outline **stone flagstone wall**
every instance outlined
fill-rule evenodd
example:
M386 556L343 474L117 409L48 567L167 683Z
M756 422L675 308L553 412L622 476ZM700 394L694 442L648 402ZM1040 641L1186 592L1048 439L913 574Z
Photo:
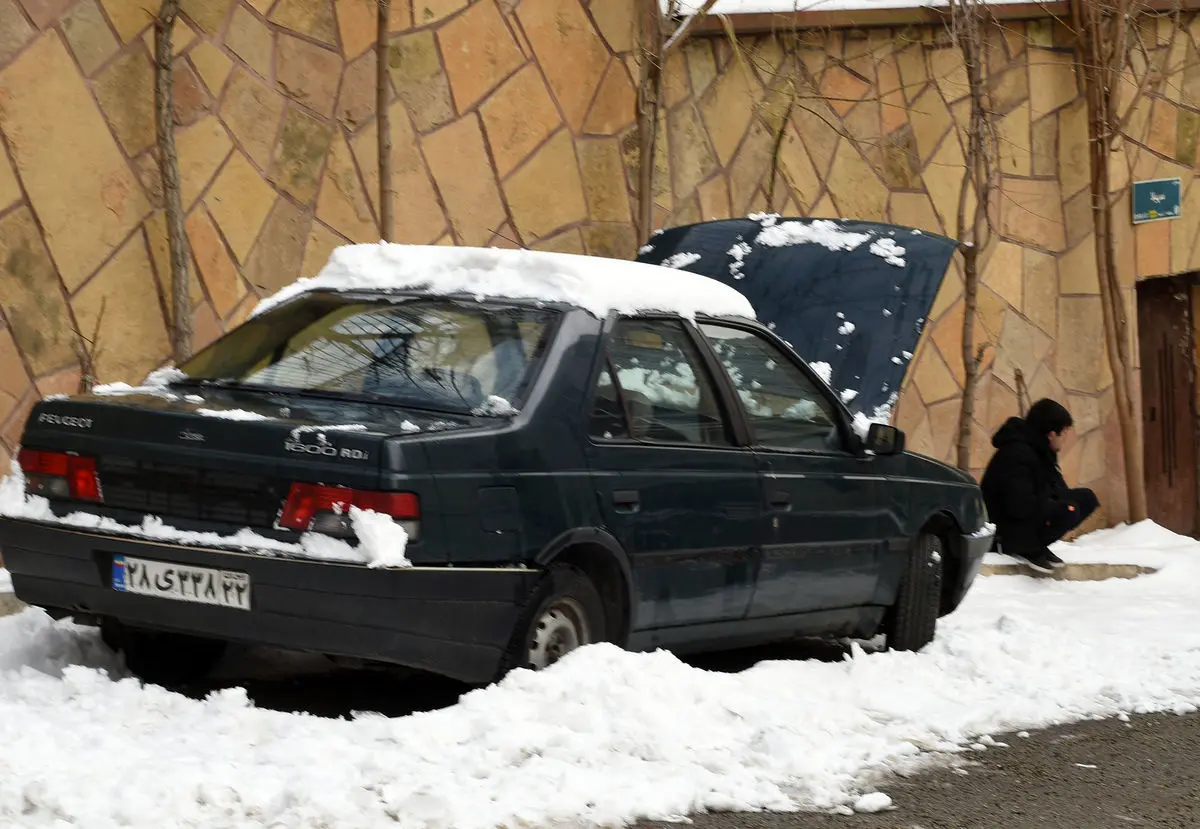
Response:
M0 463L14 450L25 415L39 395L77 389L76 332L96 340L99 378L136 380L168 358L165 224L154 147L151 0L0 0ZM398 240L416 243L502 245L631 257L639 244L631 219L636 175L634 0L393 0L390 65ZM185 0L176 38L175 116L192 264L193 319L198 347L243 319L259 297L319 268L338 243L377 240L374 104L374 6L371 0ZM967 109L964 67L939 28L821 31L799 35L694 38L668 62L655 179L658 225L673 225L773 208L785 214L889 220L953 236L963 154L960 130ZM1066 30L1047 20L1009 23L991 33L992 95L1000 120L1003 185L995 200L999 241L986 251L978 336L993 343L977 404L975 464L986 462L990 432L1017 409L1014 370L1020 367L1034 396L1055 395L1077 412L1080 438L1063 459L1067 477L1100 488L1109 521L1123 516L1122 476L1087 215L1085 121ZM895 414L916 450L949 459L961 385L961 278L952 271L938 299ZM1200 117L1196 71L1164 73L1128 125L1129 139L1113 165L1117 181L1181 174L1190 186ZM1200 190L1188 187L1183 220L1134 228L1119 218L1121 267L1130 295L1134 279L1195 267ZM1145 37L1163 66L1197 66L1195 22L1178 38L1151 22ZM793 82L800 93L785 121Z

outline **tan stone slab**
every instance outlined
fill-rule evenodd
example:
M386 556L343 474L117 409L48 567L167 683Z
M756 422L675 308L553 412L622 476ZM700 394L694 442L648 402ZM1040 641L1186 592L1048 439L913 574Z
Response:
M169 246L165 215L162 210L151 215L143 225L143 229L161 294L165 299L165 310L168 321L174 320L173 295ZM196 269L192 264L192 257L189 255L187 263L190 305L194 309L204 301L204 294Z
M279 0L272 10L269 18L271 22L331 46L337 46L337 25L331 0Z
M43 30L55 24L66 10L70 7L74 0L19 0L35 26Z
M1080 99L1059 112L1058 145L1058 173L1063 195L1068 197L1089 186L1090 178L1090 164L1086 104ZM1170 126L1174 132L1174 123Z
M6 209L22 197L19 182L5 153L0 148L0 210Z
M766 186L764 180L769 174L774 137L761 121L754 121L733 160L728 166L727 175L729 183L731 204L735 215L743 215L765 207L765 203L755 205L752 201L757 191ZM848 216L854 216L854 212L844 212ZM678 165L672 164L672 170Z
M697 191L699 197L702 216L702 220L707 220L729 216L730 202L727 182L722 174L719 174L698 186Z
M1080 242L1072 249L1060 257L1058 266L1059 280L1059 293L1064 295L1085 294L1099 294L1099 286L1096 253L1094 239L1089 236Z
M447 228L447 223L431 179L420 152L420 146L402 105L396 102L390 109L392 129L392 184L395 194L393 240L402 243L426 244L444 234ZM354 137L352 147L372 204L378 212L379 199L377 125L373 122Z
M241 67L237 67L229 84L220 112L223 121L240 143L242 147L259 166L264 168L268 166L275 141L277 128L284 110L284 102L281 96Z
M636 92L624 64L615 57L610 63L602 80L584 124L584 131L593 134L615 134L632 125L636 116Z
M413 0L413 24L417 26L423 26L431 24L443 19L455 13L469 5L470 0Z
M79 286L142 219L151 208L137 178L124 159L58 34L49 31L0 74L0 97L6 102L0 113L0 122L12 151L18 172L37 214L59 271L69 290ZM72 129L64 130L56 119L46 119L46 112L72 113Z
M409 112L418 131L424 133L451 120L454 114L448 78L443 71L434 33L427 30L403 35L392 39L388 54L388 67L393 85Z
M529 64L504 83L479 109L495 163L497 174L502 179L524 159L561 124L560 114L535 64Z
M0 0L0 64L5 63L19 52L22 47L34 37L35 31L22 13L15 0Z
M673 184L675 193L681 197L693 192L700 182L710 177L720 167L695 105L689 103L676 108L668 113L666 134L660 136L659 140L668 140L672 161Z
M840 145L827 179L827 184L840 210L843 217L877 221L882 221L886 215L889 192L871 168L849 141L843 141Z
M83 332L97 331L97 321L102 319L95 360L98 379L102 382L122 381L136 382L162 363L171 348L159 302L130 302L128 298L155 296L155 279L143 236L134 233L117 253L72 300L73 310Z
M377 29L377 5L375 0L335 0L335 13L339 30L343 53L347 61L357 58L375 44ZM408 3L390 5L392 17L407 12Z
M639 244L634 226L629 223L592 222L582 227L581 231L587 255L626 260L634 258Z
M698 97L704 94L712 82L716 79L718 72L711 44L707 38L702 38L687 41L683 46L683 50L687 65L693 94ZM618 6L626 4L601 4L606 5Z
M334 249L347 243L343 239L318 221L313 221L306 244L299 277L304 278L316 275L325 266Z
M193 126L176 131L176 143L179 161L182 202L185 210L190 210L191 206L209 184L216 172L232 151L233 145L217 116L208 116Z
M309 204L315 197L320 180L320 171L332 143L333 130L330 125L298 109L292 108L286 113L280 138L268 176L271 181L302 203Z
M1023 564L983 564L979 574L986 576L1019 575L1063 581L1099 581L1111 579L1130 579L1155 573L1158 569L1142 565L1125 564L1078 563L1072 562L1056 570L1051 574L1040 573Z
M942 227L927 195L923 193L911 193L893 192L891 196L890 213L892 222L914 228L935 233L942 233Z
M481 0L439 28L437 37L456 108L460 112L465 112L522 64L525 58L510 32L493 0Z
M217 315L222 318L229 314L246 293L238 270L207 212L203 209L196 209L187 219L186 230L189 246Z
M337 134L334 138L317 201L317 217L353 242L379 241L380 236L378 224L370 209L370 204L364 192L349 146L341 135Z
M574 132L581 129L590 103L609 59L610 53L578 0L522 0L517 15L568 124Z
M1031 120L1035 121L1044 115L1070 102L1077 97L1076 74L1071 52L1034 49L1029 51L1029 61Z
M1031 131L1029 115L1030 111L1028 102L1021 104L1001 119L997 129L1000 169L1004 174L1028 177L1032 174L1032 162Z
M205 200L214 219L238 262L244 262L275 199L274 191L242 153L236 151L218 175Z
M214 98L219 98L226 80L232 68L233 62L226 54L209 41L205 40L195 46L187 56Z
M576 148L585 197L590 217L593 222L606 222L627 223L631 221L630 194L628 190L620 149L616 139L579 139L576 143Z
M911 369L914 381L923 400L933 403L959 395L960 389L953 375L935 349L925 349L916 365Z
M244 6L238 5L235 9L224 39L226 47L263 78L271 77L272 53L274 41L271 31L264 22Z
M45 375L37 380L36 387L38 394L43 398L57 395L81 393L81 380L82 374L79 366L75 365L60 370L49 375ZM93 332L88 332L90 338Z
M563 253L578 254L585 254L586 251L579 228L571 228L534 242L529 246L535 250Z
M375 113L375 104L376 57L374 51L369 50L354 61L346 65L343 76L335 111L335 117L346 125L351 132L355 131Z
M1107 386L1111 379L1104 342L1101 305L1099 296L1059 297L1059 341L1072 343L1071 347L1058 350L1057 358L1058 377L1068 390L1083 392L1093 392Z
M1137 275L1140 279L1170 275L1170 237L1173 221L1164 220L1137 225L1135 232L1137 247Z
M97 78L93 87L97 101L125 153L130 156L136 155L155 144L154 75L150 59L140 50L133 50L120 57L106 68Z
M109 20L122 42L128 42L152 25L158 6L150 0L100 0Z
M62 31L72 52L86 75L90 75L118 50L119 45L95 0L82 0L61 21Z
M204 302L192 314L192 348L197 351L216 340L222 333L222 325L209 303Z
M722 164L729 164L753 117L755 103L762 97L762 90L756 79L738 64L726 71L717 79L707 97L700 102L701 113L710 138Z
M637 32L636 5L631 3L597 1L595 0L589 6L590 12L602 36L613 53L631 52L635 47ZM706 43L705 38L693 42ZM685 49L692 44L687 42ZM703 88L697 87L698 91Z
M1065 224L1063 219L1061 192L1057 181L1027 180L1004 177L1001 187L1006 196L1001 202L1001 232L1012 239L1051 251L1062 250L1065 244Z
M516 226L526 239L540 238L563 226L586 219L587 208L572 139L565 129L554 136L521 168L508 178L504 185L504 191Z
M245 277L260 295L271 294L300 277L305 247L312 222L312 215L285 198L278 198L269 214L244 270Z
M218 33L227 17L230 8L235 0L181 0L182 10L187 17L204 31L210 34Z
M332 115L343 65L341 57L332 51L288 35L280 34L278 38L278 62L276 78L277 85L285 94L316 112L328 117Z
M484 243L507 217L485 149L483 135L478 119L469 115L423 138L422 144L427 162L446 207L455 234L460 244L476 245ZM547 194L548 181L541 183L543 197Z
M1026 316L1053 339L1057 332L1057 307L1058 293L1057 262L1053 256L1026 247L1023 252L1024 268L1024 306Z
M12 332L6 329L0 329L0 392L14 401L20 399L28 391L32 381L28 374L18 351ZM0 415L0 423L4 422L4 415Z

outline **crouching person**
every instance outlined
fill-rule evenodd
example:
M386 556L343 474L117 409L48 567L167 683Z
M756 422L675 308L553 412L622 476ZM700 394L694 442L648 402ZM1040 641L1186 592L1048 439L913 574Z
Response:
M1057 457L1074 422L1067 409L1049 398L1036 401L1024 418L1010 417L992 438L996 450L984 473L981 488L990 519L997 527L997 542L1004 554L1023 560L1038 572L1049 573L1064 563L1047 547L1077 527L1097 509L1099 502L1094 492L1086 488L1069 488L1062 475Z

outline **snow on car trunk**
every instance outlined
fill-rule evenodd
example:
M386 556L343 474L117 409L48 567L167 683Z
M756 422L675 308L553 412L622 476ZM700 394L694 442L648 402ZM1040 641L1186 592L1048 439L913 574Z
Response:
M663 652L630 654L609 645L588 646L543 672L516 671L497 685L469 693L451 708L394 719L369 714L339 721L256 709L240 689L223 690L198 701L124 678L94 632L29 611L0 620L0 742L5 748L0 784L0 823L36 826L67 820L81 827L160 827L164 823L210 827L343 825L470 829L508 825L615 825L641 817L670 818L699 810L796 809L873 810L887 805L864 781L887 769L909 766L932 751L983 750L998 732L1136 712L1194 710L1200 701L1200 543L1146 523L1095 534L1059 550L1067 557L1121 552L1129 562L1153 556L1163 571L1137 580L1078 583L1015 577L988 577L972 591L961 610L942 621L938 639L921 653L866 653L858 647L844 662L768 661L737 674L707 672Z

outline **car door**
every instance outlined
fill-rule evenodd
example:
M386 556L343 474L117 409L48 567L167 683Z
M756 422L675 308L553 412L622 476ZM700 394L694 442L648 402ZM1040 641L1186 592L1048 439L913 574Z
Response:
M702 321L698 327L727 371L744 412L760 473L762 506L771 526L748 614L751 618L869 605L874 598L884 537L883 477L873 473L868 457L858 452L852 443L846 418L828 390L800 360L756 328Z
M739 447L712 373L717 367L692 330L676 318L621 318L612 324L596 385L590 425L590 468L604 521L631 558L636 594L634 629L663 628L744 618L752 594L756 549L765 539L765 526L761 514L757 459L746 447Z

